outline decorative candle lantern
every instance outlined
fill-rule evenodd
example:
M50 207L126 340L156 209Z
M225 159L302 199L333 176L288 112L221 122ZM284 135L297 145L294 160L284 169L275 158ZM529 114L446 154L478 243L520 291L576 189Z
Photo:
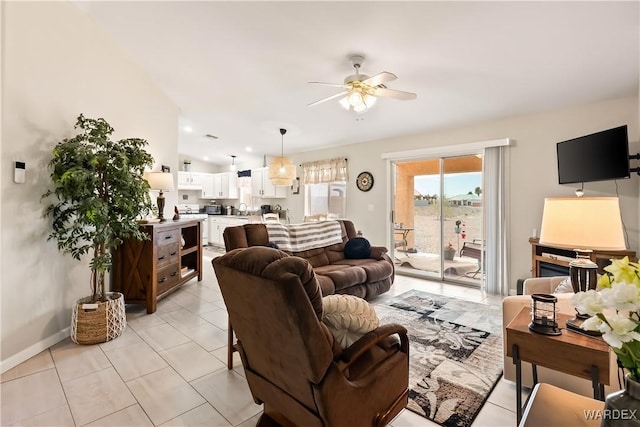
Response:
M532 320L528 328L533 331L541 334L554 336L561 335L561 331L558 327L556 316L556 307L557 299L555 296L547 294L534 294L531 296L532 300L532 307L531 314Z

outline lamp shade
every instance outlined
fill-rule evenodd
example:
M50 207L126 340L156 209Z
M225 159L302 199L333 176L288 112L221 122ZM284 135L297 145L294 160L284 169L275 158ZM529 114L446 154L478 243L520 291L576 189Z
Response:
M173 191L175 189L174 184L173 176L171 173L163 172L148 172L145 174L145 178L149 184L151 190L169 191Z
M296 167L288 157L276 157L269 166L268 171L268 177L272 184L278 186L291 186L293 181L296 177Z
M279 129L281 136L281 156L274 158L268 169L268 177L273 186L291 186L296 176L296 168L289 158L284 156L284 136L288 130L281 128Z
M545 201L539 240L541 244L572 249L613 250L626 250L618 197L585 197L583 198L545 198Z

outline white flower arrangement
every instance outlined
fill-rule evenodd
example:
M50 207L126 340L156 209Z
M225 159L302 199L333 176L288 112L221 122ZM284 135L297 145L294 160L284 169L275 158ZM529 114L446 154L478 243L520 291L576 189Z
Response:
M623 367L627 369L634 380L640 381L640 264L629 261L628 256L621 259L611 259L612 264L604 268L606 274L602 276L598 282L598 290L592 290L576 293L572 298L572 303L580 313L587 314L593 316L583 321L582 328L586 330L600 331L604 340L613 350L616 354Z

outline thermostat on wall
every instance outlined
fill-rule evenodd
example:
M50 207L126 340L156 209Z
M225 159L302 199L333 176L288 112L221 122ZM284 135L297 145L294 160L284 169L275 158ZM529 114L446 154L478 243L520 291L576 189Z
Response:
M26 163L24 162L16 161L14 167L14 182L17 183L24 183L25 181L26 169Z

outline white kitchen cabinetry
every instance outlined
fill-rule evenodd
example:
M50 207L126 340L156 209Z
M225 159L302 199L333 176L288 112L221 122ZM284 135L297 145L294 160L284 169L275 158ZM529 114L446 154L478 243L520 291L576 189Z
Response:
M227 227L240 225L245 224L249 221L245 218L236 218L225 216L209 215L209 244L224 247L224 240L223 235L224 231Z
M209 244L208 240L209 232L209 225L208 218L202 220L201 230L202 238L202 245L204 246Z
M198 190L202 189L202 173L178 171L178 190Z
M211 245L224 246L224 242L222 237L222 233L221 229L223 224L222 217L220 216L209 215L208 243Z
M201 199L209 199L216 198L216 194L215 190L214 181L215 174L205 173L200 174L200 178L202 189Z
M268 174L268 168L251 169L251 175L252 197L269 198L286 198L286 186L274 186L269 179Z
M226 173L219 173L213 175L213 191L215 195L214 197L222 199L238 199L237 174L234 172L228 172Z

